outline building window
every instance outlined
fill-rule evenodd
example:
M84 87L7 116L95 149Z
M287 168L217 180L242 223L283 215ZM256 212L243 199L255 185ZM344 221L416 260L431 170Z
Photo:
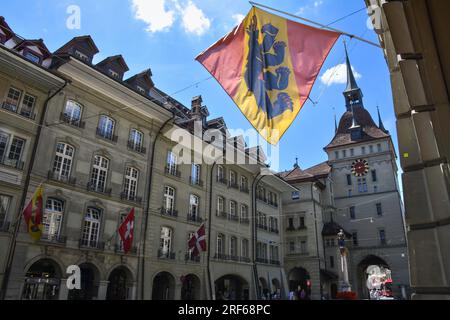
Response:
M35 106L36 98L36 97L26 93L24 96L22 103L22 106L20 112L21 115L28 118L32 118L34 117L33 112Z
M245 221L244 222L248 221L248 207L245 205L241 205L241 221Z
M294 218L290 217L289 219L288 217L288 230L293 230L295 229L294 222Z
M105 192L106 188L107 174L108 176L109 161L108 159L101 156L95 155L94 160L93 167L90 182L90 189L97 192Z
M343 158L346 158L347 156L347 150L343 150L342 152L343 154Z
M335 159L339 159L339 151L335 151Z
M380 230L379 231L380 244L382 245L386 245L386 236L385 231L386 230L382 229Z
M301 216L303 217L300 217L300 229L305 229L306 225L305 227L305 217Z
M173 232L171 228L167 227L163 227L161 228L160 241L160 256L169 256L169 255L172 251L172 242Z
M307 241L305 240L303 240L300 242L301 246L300 245L301 252L302 254L306 254L308 252L307 249Z
M78 58L82 60L82 61L89 62L89 60L90 60L88 56L81 52L77 50L75 50L74 55Z
M195 185L200 185L200 184L201 166L198 164L192 164L191 171L191 183Z
M113 141L114 140L115 140L114 134L115 126L115 121L111 118L107 116L103 115L100 116L99 125L97 130L97 134L101 137L105 139Z
M377 193L378 191L378 187L376 186L374 186L374 193Z
M218 181L223 183L225 180L225 170L223 166L219 165L217 169L217 179Z
M382 145L381 144L377 144L377 148L378 152L382 152Z
M295 241L289 241L289 252L291 253L295 253L296 249L295 251Z
M140 86L137 86L136 88L138 92L139 92L145 95L146 94L146 90Z
M293 192L292 193L292 200L299 200L300 198L300 193L299 191L295 191Z
M235 201L230 201L230 216L234 217L238 216L237 215L236 209L237 205Z
M230 256L233 257L237 257L238 253L237 252L237 238L235 237L231 237L230 240Z
M167 213L171 213L174 212L175 206L175 189L171 187L167 186L165 187L164 200L164 208Z
M127 167L126 169L124 185L124 195L128 200L132 201L136 200L139 175L139 170L133 167Z
M49 198L46 203L46 206L43 217L43 238L50 241L58 239L60 235L63 215L64 205L63 201L53 198Z
M359 193L366 193L368 192L367 179L365 178L359 178L358 181L358 189Z
M25 143L25 140L20 138L14 137L11 144L9 153L8 158L10 160L16 165L20 162Z
M335 265L334 260L334 256L330 256L330 268L333 269L334 269Z
M66 104L63 115L63 121L72 125L79 127L81 126L81 124L82 106L76 102L69 100Z
M242 241L241 250L241 256L244 258L249 258L249 241L247 239L243 239Z
M372 170L371 172L372 180L373 182L377 182L378 181L377 178L377 172L376 170Z
M354 206L350 207L350 218L351 220L355 220L356 218L356 211Z
M362 154L363 155L367 154L366 153L366 147L363 147L361 148Z
M109 69L108 72L110 75L111 76L116 79L119 79L119 73L118 73L115 71L111 69Z
M189 214L192 219L196 220L199 216L199 202L200 204L199 197L195 195L192 195L191 193L190 197L189 210Z
M172 175L177 176L178 166L178 159L177 155L173 152L172 151L168 151L167 158L167 173L171 174Z
M352 176L349 174L346 175L347 181L347 185L350 186L352 185Z
M353 232L352 234L352 238L353 244L354 246L358 246L359 245L358 238L358 234L357 232Z
M13 112L17 112L22 93L23 92L13 87L10 87L9 90L6 101L4 102L3 107L4 108L8 110Z
M374 151L373 145L370 145L369 148L369 152L371 153L375 152Z
M0 193L0 229L4 229L2 228L6 225L7 215L8 217L8 212L11 201L11 197L5 195L1 195Z
M377 203L376 206L377 214L378 216L382 216L383 214L382 208L382 204L381 203Z
M229 184L232 188L233 187L237 186L237 183L236 172L235 172L231 170L230 169L229 176Z
M41 62L41 58L40 56L29 51L27 51L24 53L24 57L28 60L34 63L39 64Z
M224 213L225 212L224 208L225 210L225 199L222 197L220 195L217 199L217 215L220 215Z
M248 181L247 177L243 176L241 176L241 187L240 185L241 191L248 192Z
M68 144L62 143L57 143L56 148L56 153L53 166L53 177L54 179L67 181L70 177L74 154L74 148Z
M81 241L82 246L97 248L98 244L101 221L101 212L98 208L89 207L85 215L83 225L83 229Z
M224 245L225 241L225 236L222 234L218 234L216 244L216 250L217 254L222 255L225 253L225 249Z
M3 165L11 166L18 169L22 169L21 159L25 144L25 140L14 136L12 140L11 140L9 135L0 131L0 164L5 164Z
M6 134L2 132L0 132L0 163L3 163L4 161L5 154L7 153L8 143L9 139L9 135Z
M350 154L352 158L354 155L354 149L352 149L354 148L350 149Z
M140 131L135 129L131 129L130 131L129 140L128 144L129 148L135 151L143 153L144 151L143 144L143 140L144 134Z

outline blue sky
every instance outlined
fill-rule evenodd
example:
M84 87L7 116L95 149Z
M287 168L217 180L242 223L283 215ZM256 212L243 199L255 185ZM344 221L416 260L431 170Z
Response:
M52 52L75 36L90 34L100 50L93 62L98 62L108 56L122 54L130 68L126 78L149 67L153 70L153 80L158 87L170 95L210 76L194 58L201 52L227 33L250 8L248 1L236 0L223 1L213 0L72 0L68 1L28 0L2 1L1 13L15 32L26 38L42 38ZM323 147L330 142L334 134L334 111L340 117L345 111L343 94L345 77L337 76L326 85L318 78L311 95L311 99L318 102L316 106L308 101L297 119L280 142L280 169L290 169L298 156L303 169L327 160ZM398 151L392 99L389 80L389 74L382 50L353 39L349 45L352 65L359 76L358 83L363 90L365 106L376 119L376 105L380 106L385 125L392 135ZM363 0L338 1L334 0L259 0L263 4L327 24L366 6ZM214 80L209 80L175 95L176 99L188 106L192 97L201 94L211 114L211 118L223 116L230 128L251 129L250 125L232 101ZM367 27L367 11L362 11L332 26L377 42L376 34ZM341 41L347 37L341 37L328 58L320 74L326 78L326 71L344 62L344 48ZM66 23L69 16L66 9L71 5L77 5L81 11L81 29L68 29ZM337 73L345 76L345 68Z

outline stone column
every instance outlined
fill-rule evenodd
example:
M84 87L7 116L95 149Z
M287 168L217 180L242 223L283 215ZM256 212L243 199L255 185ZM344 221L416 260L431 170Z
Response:
M98 291L97 300L106 300L107 289L109 282L110 281L100 281L99 283L99 287Z

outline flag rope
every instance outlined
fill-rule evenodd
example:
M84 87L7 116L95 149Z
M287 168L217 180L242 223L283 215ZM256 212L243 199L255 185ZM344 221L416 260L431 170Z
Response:
M280 10L261 4L251 1L248 2L253 6L257 6L271 10L288 16L304 21L326 29L340 33L353 39L356 39L369 44L378 48L382 48L381 45L353 34L340 30L318 22L296 15Z

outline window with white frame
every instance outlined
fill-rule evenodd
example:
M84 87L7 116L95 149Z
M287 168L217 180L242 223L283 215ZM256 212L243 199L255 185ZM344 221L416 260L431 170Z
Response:
M41 57L39 55L35 54L30 51L26 50L28 51L25 51L24 56L26 59L34 63L39 64L41 60Z
M236 186L237 184L237 175L235 171L230 170L229 175L229 185L232 186Z
M358 189L359 193L366 193L368 192L367 179L365 178L358 178Z
M74 148L68 144L60 142L58 142L56 146L56 152L54 161L53 166L53 178L59 180L66 180L70 178L74 154Z
M10 87L8 93L7 97L3 105L3 108L13 112L17 112L18 110L22 94L22 91L13 87Z
M248 178L244 176L241 176L241 191L248 191Z
M107 158L97 155L94 158L94 159L91 177L90 182L90 190L98 192L105 192L109 166L109 161Z
M223 197L219 196L217 198L217 214L219 215L226 211L223 209L225 209L224 204L225 206L225 199Z
M245 258L249 258L249 241L246 239L242 239L241 254L241 256Z
M163 255L167 255L172 252L172 243L173 231L171 228L167 227L162 227L161 229L160 242L160 248L161 252Z
M77 50L75 50L74 55L80 59L86 62L89 62L89 57L83 53Z
M237 215L236 209L237 205L235 201L230 201L230 213L229 211L230 216L236 217Z
M177 175L178 165L178 159L177 155L173 152L172 151L168 151L167 158L167 172L172 175Z
M235 238L234 236L230 238L230 256L235 257L238 255L237 249L237 245L238 241L236 237Z
M200 183L201 166L198 164L192 164L191 171L191 183L195 185L199 185Z
M165 188L164 199L164 208L166 211L167 212L173 212L175 208L175 189L169 186L166 186Z
M0 228L1 228L6 225L5 224L8 216L8 212L12 198L9 196L0 194Z
M82 110L82 106L78 103L74 101L70 100L67 100L63 115L63 120L66 122L76 126L80 126L81 120Z
M108 72L113 78L119 79L119 73L118 73L115 71L111 69L109 69Z
M97 209L98 208L89 207L85 215L83 223L83 230L81 240L81 245L89 247L97 247L99 238L101 222L101 210Z
M216 250L217 254L221 254L223 255L225 251L224 240L225 242L225 236L222 234L218 234L217 237L216 246Z
M146 94L146 90L142 87L140 86L136 86L137 91L138 91L143 94Z
M142 152L143 148L143 138L144 136L142 132L136 129L131 129L130 131L129 142L129 146L132 150L140 152Z
M197 219L199 216L199 197L195 195L191 194L190 196L189 213L190 217L193 219Z
M109 140L114 140L115 120L105 115L101 115L99 121L99 125L97 130L97 134L102 137Z
M223 166L219 165L217 169L217 180L220 182L224 181L225 177L225 170Z
M248 215L248 207L246 205L242 204L241 207L241 221L248 221L249 216Z
M0 131L0 163L17 168L21 168L20 164L25 145L25 140L18 137L12 136L6 133Z
M25 140L17 137L14 137L11 144L8 158L14 162L19 162L21 159L25 143Z
M63 216L64 208L64 202L58 199L52 198L48 198L47 200L45 209L43 217L43 239L49 240L51 241L56 240L60 237Z
M127 199L132 201L136 199L139 176L139 170L133 167L127 167L126 170L125 174L124 187L124 195Z

